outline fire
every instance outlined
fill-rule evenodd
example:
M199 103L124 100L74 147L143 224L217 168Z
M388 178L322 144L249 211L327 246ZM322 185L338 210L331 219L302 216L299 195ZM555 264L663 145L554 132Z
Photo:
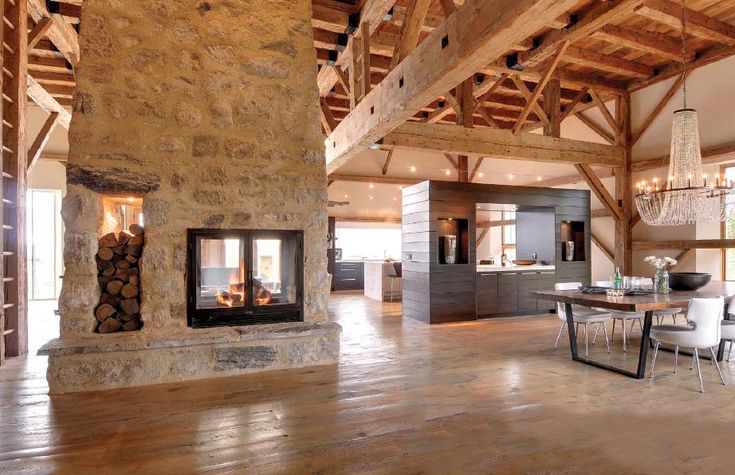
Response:
M247 302L247 283L243 282L245 273L244 270L244 262L241 262L239 272L234 272L229 275L227 290L219 289L216 296L217 305L230 307L239 306L244 306ZM254 300L257 305L266 305L272 302L272 293L264 287L259 281L254 280L256 291Z

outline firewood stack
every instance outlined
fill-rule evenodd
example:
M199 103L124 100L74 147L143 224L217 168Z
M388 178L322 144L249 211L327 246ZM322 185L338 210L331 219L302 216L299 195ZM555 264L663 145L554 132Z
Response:
M98 280L101 290L101 297L94 313L98 323L97 332L102 333L109 333L121 331L131 331L140 329L142 325L140 318L140 291L139 260L142 254L144 243L144 231L141 226L134 224L129 227L129 234L123 231L117 236L112 232L99 239L99 249L96 259L98 271Z

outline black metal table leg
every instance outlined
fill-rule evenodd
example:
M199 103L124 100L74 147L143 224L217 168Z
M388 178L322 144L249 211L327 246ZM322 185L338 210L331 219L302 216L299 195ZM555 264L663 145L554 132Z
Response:
M647 354L650 338L650 332L652 324L653 311L645 311L644 324L641 339L639 357L639 361L636 375L637 379L643 379L645 374L647 359Z

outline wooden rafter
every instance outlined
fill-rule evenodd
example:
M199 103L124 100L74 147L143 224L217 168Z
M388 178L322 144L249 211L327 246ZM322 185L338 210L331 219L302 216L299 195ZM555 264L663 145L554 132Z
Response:
M359 105L337 127L329 137L326 148L328 172L334 172L362 150L378 140L410 117L432 100L465 79L468 71L478 71L504 54L509 48L541 29L551 20L573 8L578 2L574 0L502 0L505 8L500 8L496 1L469 0L441 24L411 53L383 79Z
M408 6L406 18L402 26L399 40L396 46L391 59L391 70L404 59L414 50L418 43L421 31L431 0L410 0Z
M606 130L583 112L579 112L574 115L580 120L580 121L602 138L612 145L614 145L616 141L614 137Z
M459 170L458 169L458 167L457 163L453 157L449 154L448 153L444 153L444 155L447 160L455 171Z
M606 244L602 241L599 238L593 231L591 234L591 240L610 261L614 263L614 254Z
M654 76L654 68L639 63L614 56L603 54L599 52L587 50L575 47L569 47L567 53L565 60L579 65L593 68L613 73L644 79Z
M80 54L78 34L72 25L67 22L61 14L52 14L47 10L45 1L39 0L27 0L28 13L37 24L45 18L49 18L52 22L52 26L47 32L47 36L56 47L73 66L76 66L79 60Z
M525 84L518 75L514 75L510 77L517 89L529 103L532 96L530 91ZM532 105L534 112L540 119L543 124L546 125L549 123L549 120L542 108L536 101Z
M53 21L47 17L43 17L38 23L29 34L29 39L28 48L32 49L46 36L48 32L53 26Z
M369 183L381 184L402 185L408 186L416 184L423 180L401 178L385 177L384 176L378 177L359 175L337 174L332 174L327 177L332 180L346 182Z
M382 175L386 175L393 156L394 151L392 150L388 150L387 153L386 159L383 166L382 171Z
M571 185L585 181L578 173L577 174L548 179L539 181L535 181L526 185L526 186L547 187L553 187ZM594 170L598 178L603 179L613 176L613 168L601 168Z
M482 156L477 159L477 160L475 164L471 173L470 173L468 181L473 182L478 173L481 166L485 158L486 157Z
M576 164L575 167L579 173L588 185L593 193L616 220L623 220L624 218L621 211L616 204L615 201L592 169L588 165Z
M488 234L490 230L490 227L484 227L478 236L476 242L476 246L479 246Z
M599 95L594 89L590 88L589 93L595 103L605 119L608 123L614 132L614 135L618 135L622 132L620 126L607 107L602 99Z
M27 169L30 171L40 158L42 153L56 126L58 124L59 116L59 112L52 112L47 119L36 137L28 152L28 160Z
M681 44L668 36L652 32L642 31L634 31L614 25L607 25L594 33L593 36L618 46L622 46L670 60L680 62L682 57ZM690 53L690 59L694 58L694 54Z
M469 155L477 155L508 159L572 164L581 163L605 166L620 166L622 158L622 150L618 147L575 140L551 137L535 134L523 134L516 136L511 131L491 128L469 128L447 125L430 125L412 122L406 122L384 137L383 148L400 148Z
M532 108L538 105L538 100L541 96L552 75L565 53L569 45L569 41L564 41L559 47L558 51L549 64L545 73L535 87L533 92L530 97L526 106L523 110L512 132L516 135L520 134L525 121L530 113Z
M336 126L336 122L331 111L327 103L324 98L320 98L320 116L322 125L324 129L328 134L332 132Z
M71 119L71 113L65 108L41 86L39 82L29 75L28 75L26 80L27 82L26 90L27 94L37 105L50 114L51 113L59 113L58 123L67 129L69 128Z
M646 118L637 131L634 132L631 140L633 145L638 142L638 141L669 102L682 85L684 78L683 74L676 80L657 104L651 113Z
M585 87L575 96L571 103L566 106L561 114L560 118L560 122L562 122L572 113L574 113L574 110L577 106L581 102L588 96L588 89L589 88Z
M692 253L693 249L683 249L675 258L676 261L677 259L677 265L681 263L684 259Z

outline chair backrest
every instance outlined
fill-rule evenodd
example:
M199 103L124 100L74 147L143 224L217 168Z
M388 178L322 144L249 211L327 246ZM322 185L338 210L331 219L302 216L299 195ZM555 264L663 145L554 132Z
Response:
M689 304L686 317L689 324L695 328L691 335L691 344L696 347L702 348L709 347L719 344L721 336L721 321L723 320L724 304L724 297L718 297L716 298L692 298Z
M577 290L582 286L582 282L569 282L565 283L555 283L555 291L573 290ZM557 315L560 320L566 321L565 305L561 302L557 302Z
M398 278L402 278L402 262L395 262L394 260L393 264L397 279Z
M727 314L730 315L735 315L735 296L733 296L729 302L727 308Z
M611 281L596 281L595 284L595 286L600 287L613 287L613 282Z

